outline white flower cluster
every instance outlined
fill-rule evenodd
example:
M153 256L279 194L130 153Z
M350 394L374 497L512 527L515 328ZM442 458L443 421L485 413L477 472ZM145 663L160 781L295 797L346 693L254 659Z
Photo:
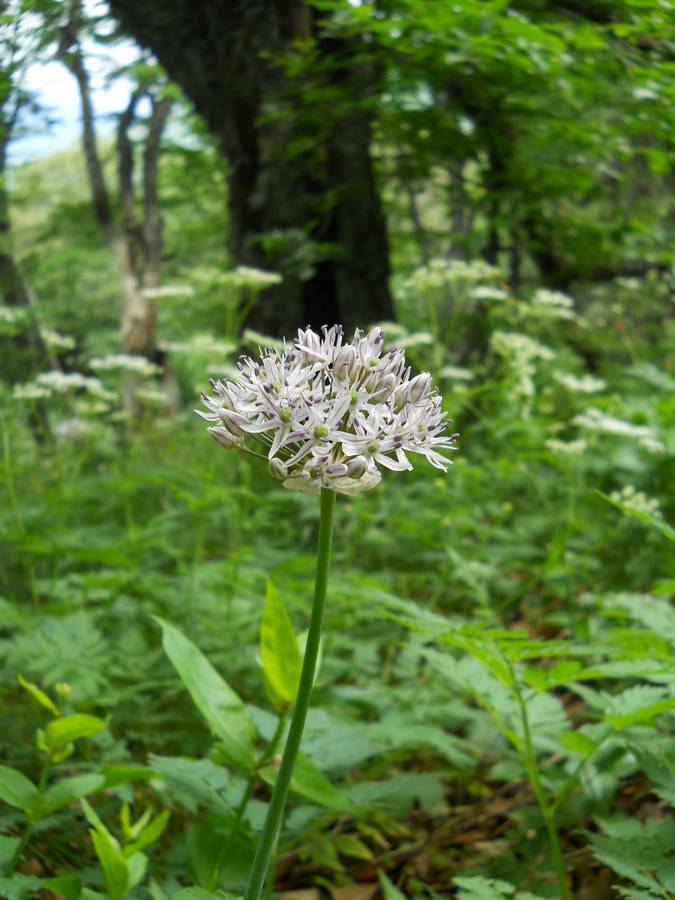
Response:
M430 374L422 373L412 377L401 348L395 347L383 354L384 331L377 327L364 336L357 328L352 343L343 343L342 327L323 328L323 337L310 330L299 330L295 345L279 351L268 347L258 362L244 356L238 364L239 375L234 382L211 381L214 397L203 391L202 399L209 412L196 412L213 425L207 430L221 446L251 451L246 442L254 438L268 445L267 461L271 474L289 488L317 495L323 487L351 496L375 486L381 478L378 466L398 471L413 469L406 453L420 454L443 472L450 461L439 453L439 449L456 450L456 435L443 434L447 424L439 396L432 390Z
M630 509L660 518L662 514L659 501L657 499L649 497L641 491L637 491L633 485L627 485L619 491L615 491L610 494L610 499Z
M542 288L537 291L532 298L531 305L528 310L530 314L546 317L572 320L576 318L574 310L575 303L573 299L564 293Z
M145 357L140 355L124 354L112 354L104 357L98 357L90 360L89 366L96 371L116 370L125 371L136 374L142 377L148 377L162 373L162 368L151 362Z
M597 408L591 407L572 419L572 423L585 428L590 431L623 436L637 439L640 445L650 453L658 454L668 452L665 444L657 439L652 428L648 426L637 425L609 415Z
M596 393L606 388L606 382L602 379L586 374L579 377L569 373L555 371L553 374L554 379L572 392L583 393Z
M544 441L547 448L556 454L563 454L571 456L582 456L588 447L587 441L583 439L579 439L568 441L564 441L554 438L550 438Z
M526 398L535 396L536 390L534 379L536 372L535 360L550 360L554 358L554 353L550 348L527 335L520 333L497 330L492 333L490 341L491 349L509 363L509 368L515 383L514 387L518 394Z
M70 336L61 334L60 332L49 329L40 325L40 334L45 344L51 349L57 352L66 352L74 349L76 345L75 340Z
M32 383L15 385L13 392L16 399L43 399L56 394L63 394L73 391L83 390L95 393L99 392L103 387L99 379L86 376L78 372L66 373L57 370L38 374Z

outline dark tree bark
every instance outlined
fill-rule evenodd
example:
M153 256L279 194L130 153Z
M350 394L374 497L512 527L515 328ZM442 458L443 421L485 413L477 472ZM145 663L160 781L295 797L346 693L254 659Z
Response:
M339 91L345 102L320 117L312 115L311 102L303 98L307 75L295 80L285 73L277 58L298 42L318 34L317 12L299 0L111 0L110 6L125 30L154 52L172 80L180 85L219 142L228 164L231 250L237 262L282 272L284 284L265 291L250 314L249 325L274 335L289 334L297 327L341 323L347 328L393 317L385 227L370 161L370 120L366 104L373 74L355 67L347 45L319 37L319 59L330 53L338 62L329 73L311 73L319 84ZM324 251L308 262L307 252L318 244Z

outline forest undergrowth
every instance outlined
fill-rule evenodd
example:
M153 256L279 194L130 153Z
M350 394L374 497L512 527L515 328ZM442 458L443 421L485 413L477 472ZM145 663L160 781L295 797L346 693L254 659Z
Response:
M388 346L403 346L413 369L429 371L461 439L448 475L421 466L411 473L387 473L378 489L338 500L321 666L274 868L273 888L287 898L347 900L456 897L467 900L558 898L656 900L675 896L675 742L675 570L674 559L675 341L672 286L662 274L615 281L573 297L531 284L512 291L494 266L439 259L395 274L398 322L384 324ZM315 500L274 483L263 463L224 452L211 441L192 410L207 379L231 374L240 349L255 353L266 337L235 333L237 306L271 280L264 274L239 269L218 282L209 261L161 299L159 328L180 402L169 411L157 367L134 365L114 352L115 332L93 301L88 330L86 308L67 298L47 316L50 339L66 365L2 391L1 441L0 705L0 897L40 897L199 900L241 891L261 828L293 699L289 673L297 665L310 607L318 517ZM36 441L28 413L39 402L47 404L54 442ZM125 416L121 388L132 374L145 410L135 422ZM86 241L73 258L80 292L88 282ZM1 327L20 331L21 321L6 315Z

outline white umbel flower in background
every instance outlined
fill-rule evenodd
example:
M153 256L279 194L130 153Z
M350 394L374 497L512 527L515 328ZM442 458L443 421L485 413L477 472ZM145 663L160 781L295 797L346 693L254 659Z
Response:
M439 450L456 450L456 435L446 434L448 421L427 372L412 376L401 347L384 352L384 330L375 328L365 335L357 328L352 343L344 343L341 326L323 327L321 336L310 329L300 330L293 347L264 349L259 362L244 356L238 364L239 375L235 381L210 381L213 393L202 392L202 399L208 411L197 413L212 424L207 431L224 448L239 448L255 454L249 443L259 441L266 445L269 470L286 487L317 495L323 487L351 496L373 487L382 479L378 466L398 471L413 468L407 454L422 455L437 468L447 471L448 460Z

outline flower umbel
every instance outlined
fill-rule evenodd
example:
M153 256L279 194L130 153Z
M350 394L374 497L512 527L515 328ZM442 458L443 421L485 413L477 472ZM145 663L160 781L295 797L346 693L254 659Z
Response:
M309 329L299 331L293 347L267 348L258 362L243 356L238 364L239 376L235 381L210 381L214 395L202 391L202 399L209 412L196 412L212 424L207 430L221 446L254 452L249 445L254 439L268 446L267 458L270 471L285 487L318 495L322 487L351 496L375 486L382 479L378 466L398 471L413 468L407 454L424 455L433 466L446 471L450 461L438 450L456 450L456 435L444 434L448 421L427 372L411 377L411 369L406 367L403 349L395 347L383 353L384 331L377 327L365 335L357 328L352 343L344 343L341 326L323 327L322 336Z

